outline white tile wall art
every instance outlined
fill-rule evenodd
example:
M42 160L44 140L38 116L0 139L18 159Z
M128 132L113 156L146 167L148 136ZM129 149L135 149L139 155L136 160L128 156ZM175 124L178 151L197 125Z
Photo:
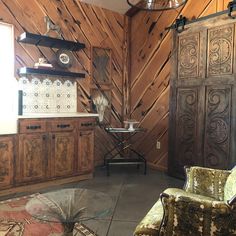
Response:
M28 113L72 113L77 112L77 89L76 82L72 82L68 80L62 81L58 79L53 81L47 78L42 80L35 77L30 80L25 77L19 78L19 90L23 90L23 114Z

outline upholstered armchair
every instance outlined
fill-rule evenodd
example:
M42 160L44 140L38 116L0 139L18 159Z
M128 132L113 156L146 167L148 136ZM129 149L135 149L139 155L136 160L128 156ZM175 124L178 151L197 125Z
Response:
M225 236L236 235L236 168L230 171L213 169L200 167L186 167L186 181L184 189L170 188L166 190L161 194L160 198L154 205L137 227L134 233L135 236L218 236Z

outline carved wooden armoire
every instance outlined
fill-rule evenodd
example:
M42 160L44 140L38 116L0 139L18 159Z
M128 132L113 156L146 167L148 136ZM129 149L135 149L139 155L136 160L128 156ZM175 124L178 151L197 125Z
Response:
M225 14L220 16L189 24L185 26L185 30L181 33L173 32L172 71L171 75L170 112L169 137L169 150L168 171L170 175L178 177L184 177L184 165L196 165L214 168L225 169L232 168L236 163L235 141L236 119L236 21Z

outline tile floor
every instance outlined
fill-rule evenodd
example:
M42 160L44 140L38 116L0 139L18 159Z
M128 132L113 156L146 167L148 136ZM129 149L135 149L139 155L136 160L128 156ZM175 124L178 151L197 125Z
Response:
M106 170L100 167L95 170L94 177L93 179L82 181L78 183L69 184L58 187L61 188L67 188L80 187L100 191L108 194L111 196L113 204L111 214L104 219L96 220L90 220L84 223L100 236L132 236L136 226L156 201L163 190L169 187L182 187L184 183L183 181L168 176L164 173L158 171L150 170L147 171L147 175L143 175L143 170L139 170L132 166L123 166L119 167L117 166L111 168L110 177L106 176ZM44 192L56 190L59 188L57 187L48 189L38 192ZM16 194L19 196L26 194Z
M109 219L93 221L88 221L86 224L96 232L100 236L132 236L134 230L136 226L145 215L158 198L160 193L165 189L169 187L182 187L184 183L183 181L168 176L164 173L152 170L148 170L147 176L143 175L143 171L141 169L140 171L133 167L121 166L123 167L113 167L111 170L111 174L108 178L106 175L105 169L99 168L95 171L94 179L83 181L77 184L67 185L70 187L81 187L101 191L107 193L112 197L114 205L113 206L113 210Z

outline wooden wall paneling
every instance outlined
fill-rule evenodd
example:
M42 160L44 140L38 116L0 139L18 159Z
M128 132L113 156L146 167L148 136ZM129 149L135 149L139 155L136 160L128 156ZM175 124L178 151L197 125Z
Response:
M90 5L82 3L77 0L32 0L30 5L27 0L18 0L14 1L4 0L0 2L0 13L2 20L15 26L15 37L19 36L22 32L26 31L34 33L45 34L46 28L44 21L44 16L48 16L53 22L61 27L64 38L73 41L79 41L85 43L86 48L78 52L72 52L75 58L75 62L70 71L80 71L82 70L86 72L86 78L82 80L77 80L78 88L78 111L90 111L90 93L91 71L91 46L104 46L112 49L112 54L112 104L112 117L111 121L114 126L120 126L122 120L123 76L123 51L124 35L124 16L114 12ZM16 69L23 66L32 66L37 61L39 57L46 57L49 61L54 63L54 57L57 50L43 47L37 47L23 44L15 43L16 65ZM99 132L95 131L97 139L106 140L108 146L112 145L112 141L108 136L103 129L99 127ZM106 150L102 145L96 145L95 153L100 153L95 159L99 163L103 159L103 155ZM58 36L54 32L50 32L50 37Z
M159 44L158 49L159 50L163 49L163 51L158 51L158 53L156 53L154 58L147 63L146 61L145 67L145 71L144 69L142 72L143 74L142 75L144 76L140 76L138 81L137 84L133 85L132 88L131 93L133 94L132 96L131 105L131 109L133 109L134 105L133 101L136 101L136 105L138 101L137 96L138 98L138 91L144 91L143 88L147 88L143 85L147 83L146 82L144 78L148 77L152 78L153 76L149 73L153 73L155 70L150 67L151 65L151 64L155 66L156 61L162 61L158 58L160 57L164 57L168 55L168 54L171 50L171 37L169 33ZM165 44L169 44L169 48L167 49L163 47L161 47L163 43L163 41L167 43ZM146 74L145 76L144 71L146 72ZM131 76L134 76L132 73ZM155 67L158 68L158 67L159 66Z
M148 35L146 33L146 36L148 36L147 42L148 41L145 45L139 45L139 49L138 51L134 51L132 45L132 59L135 61L131 64L133 65L131 69L132 83L132 89L133 87L135 82L140 81L140 73L142 73L144 69L145 68L149 66L150 58L152 58L154 54L158 53L158 48L159 50L160 45L165 38L166 37L162 38L161 39L160 34L164 32L166 27L172 24L179 15L180 13L177 11L166 11L161 15L152 31L152 34ZM198 17L201 12L202 12L202 8L206 7L210 1L201 0L200 2L192 1L188 1L188 2L181 13L182 14L188 18L197 17ZM132 39L136 38L134 33ZM141 52L142 50L142 54L140 54ZM134 43L135 45L135 40Z
M130 39L131 21L130 17L126 16L125 18L124 27L124 36L123 55L123 61L124 65L123 72L122 90L123 90L122 110L122 114L123 120L126 120L130 118Z
M156 132L156 137L155 139L149 138L150 132L152 135L152 131L156 126L158 130L163 129L163 125L159 124L164 118L168 112L168 106L165 106L167 100L169 96L169 87L167 87L165 91L162 94L155 102L150 110L146 115L144 119L141 123L141 126L146 128L148 130L142 136L137 139L137 136L132 139L135 147L141 152L145 154L150 151L149 146L150 143L151 147L156 149L156 143L158 139L157 133ZM167 130L166 126L164 130Z
M141 78L140 80L141 75L145 69L152 59L155 52L159 47L161 42L161 38L160 34L164 31L166 26L170 24L174 21L178 14L178 12L174 11L170 11L168 18L164 16L168 13L162 13L160 17L157 14L157 20L156 18L154 22L150 20L146 22L140 27L138 31L142 32L143 36L145 40L136 42L136 38L140 37L134 33L132 29L132 36L131 43L132 41L131 54L132 61L131 74L132 77L131 82L131 89L133 89L134 85L139 82L140 82Z
M149 127L146 137L151 133L157 139L159 138L152 133L160 123L160 121L152 123L155 119L156 111L156 101L166 90L165 85L168 89L169 85L170 61L172 42L171 32L165 32L161 39L160 34L163 32L164 28L172 24L179 15L183 15L190 19L214 13L224 6L224 10L226 6L225 1L223 6L218 0L198 1L190 0L182 9L180 8L173 12L169 11L157 16L155 13L140 12L133 17L131 21L131 105L131 114L132 118L139 120L142 127ZM137 145L142 152L146 154L149 164L156 168L167 169L167 160L160 159L159 155L160 150L156 150L155 144L157 140L149 139L152 140L150 144L145 144L145 139L143 140L137 140ZM166 113L164 114L168 116L169 102L168 96L164 96L166 100L162 104ZM166 142L168 138L164 139L164 146L161 142L161 147L166 147L161 155L166 158L168 153ZM148 30L151 25L149 21L156 18L156 22L153 22L153 28L151 34L148 34ZM168 123L163 130L168 130Z
M159 137L159 140L161 143L162 144L161 149L157 150L154 146L151 150L150 148L150 152L146 154L146 158L149 160L150 158L150 160L148 163L148 165L155 169L164 170L166 170L166 168L168 157L167 153L168 147L168 132L166 129L166 131L163 135ZM159 158L154 158L155 156Z
M161 158L162 157L158 154L165 152L168 152L168 143L162 142L161 141L161 139L166 132L167 134L167 130L166 128L168 124L169 120L168 113L161 116L159 118L159 122L154 126L152 130L147 133L149 134L145 134L145 138L143 138L142 145L143 146L137 147L140 151L143 151L147 157L149 161L149 162L153 162ZM156 147L157 140L160 141L161 143L161 149L157 150ZM149 154L155 149L156 155L153 156Z
M147 101L147 105L149 104L153 104L154 101L155 103L155 98L159 97L160 93L153 88L152 86L156 83L161 84L161 80L162 78L157 76L161 73L161 72L167 63L169 59L169 54L165 52L170 52L172 46L169 39L172 38L169 36L166 40L165 39L160 47L160 53L156 54L149 66L145 68L145 70L144 74L140 78L140 82L134 86L131 90L132 95L131 102L131 114L138 120L142 119L145 114L146 110L149 109L149 106L145 106L145 100ZM154 96L149 96L150 92L148 92L153 90ZM166 72L162 74L168 74L167 70Z
M149 37L147 37L147 42L143 45L139 45L139 50L134 50L133 52L133 47L135 48L136 47L132 45L132 54L134 53L135 56L132 55L132 58L134 60L133 65L131 69L131 73L132 77L136 80L138 80L139 74L143 71L143 67L147 66L148 62L153 55L153 53L155 53L161 42L161 39L160 34L165 31L165 27L166 27L172 24L180 13L178 8L178 11L164 11L160 17L159 18L153 29L151 34L144 34ZM209 4L210 0L206 1L202 0L197 2L195 1L188 1L188 2L181 12L181 14L182 14L188 18L197 17L199 16L199 11L202 12L202 7L203 9ZM132 33L133 37L136 38L135 34ZM134 81L132 78L132 85L133 87ZM134 39L134 44L135 44L135 40ZM145 28L147 27L145 24ZM136 18L135 16L134 19Z
M133 51L132 56L132 61L134 62L131 68L132 77L131 78L131 84L134 84L134 80L137 76L137 74L135 74L139 72L140 65L143 63L142 61L147 59L145 55L149 53L145 51L144 47L150 47L149 51L153 48L153 44L149 43L152 42L151 37L154 38L155 33L153 32L158 29L157 22L161 14L161 12L154 12L151 14L146 12L140 11L140 13L134 18L138 18L140 20L134 21L131 18L132 25L131 29L131 33L132 51ZM135 64L138 63L138 65Z
M45 33L46 31L46 26L44 23L44 12L40 9L39 8L38 2L34 0L31 0L30 3L24 0L18 0L14 1L11 1L17 3L21 10L21 11L18 10L19 15L22 15L23 18L27 17L27 22L29 22L32 26L32 28L28 28L28 26L27 26L24 21L24 26L27 27L30 32ZM15 12L14 10L14 15L17 14L16 10Z

